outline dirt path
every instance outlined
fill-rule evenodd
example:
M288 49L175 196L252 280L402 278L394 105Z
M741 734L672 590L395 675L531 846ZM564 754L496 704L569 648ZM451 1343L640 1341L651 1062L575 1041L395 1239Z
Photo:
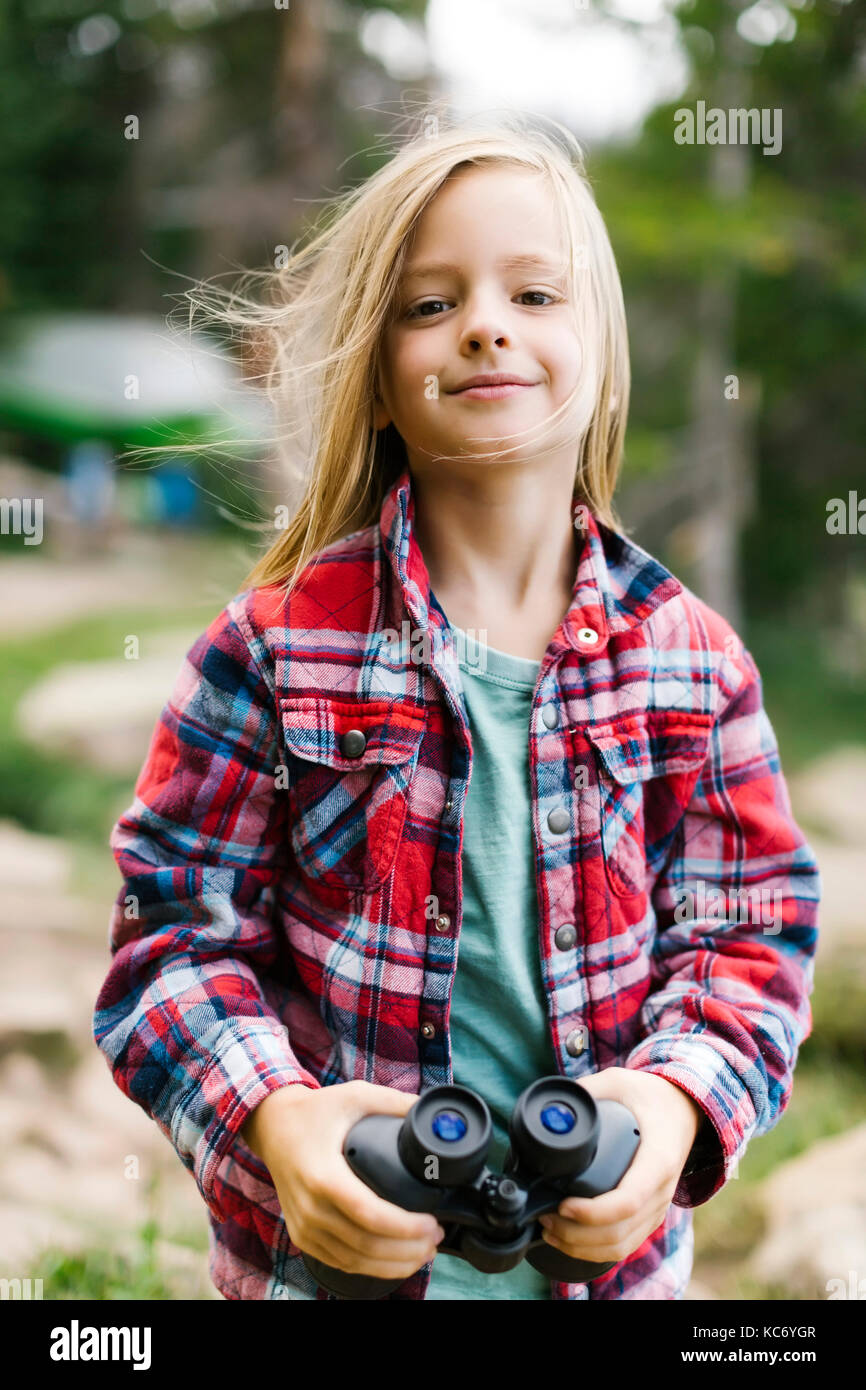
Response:
M25 553L0 559L0 639L25 636L113 610L164 605L168 616L181 595L187 611L190 605L199 606L207 622L240 587L248 566L248 547L230 538L223 541L186 534L132 532L116 538L102 555L74 560Z

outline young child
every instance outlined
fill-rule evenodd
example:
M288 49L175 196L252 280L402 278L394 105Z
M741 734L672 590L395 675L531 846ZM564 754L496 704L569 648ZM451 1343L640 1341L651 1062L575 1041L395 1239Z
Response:
M227 1298L329 1298L304 1267L302 1251L347 1271L403 1281L390 1298L682 1299L693 1263L692 1210L723 1188L751 1138L772 1129L788 1104L799 1045L808 1034L819 883L816 861L794 819L755 663L727 622L624 533L611 506L626 427L629 375L625 314L615 260L571 135L561 127L502 118L429 129L338 203L337 216L277 274L274 302L243 317L271 347L270 391L284 421L307 422L308 475L300 506L234 598L191 648L160 718L130 806L110 840L123 879L111 925L112 964L96 1004L94 1035L119 1087L157 1122L193 1175L210 1213L212 1281ZM454 1080L482 1094L494 1117L494 1161L503 1159L513 1101L532 1080L558 1073L629 1106L640 1125L641 1145L622 1183L605 1196L562 1201L544 1236L562 1252L615 1266L590 1284L549 1281L527 1263L495 1276L435 1250L443 1232L434 1219L377 1198L342 1158L344 1135L364 1113L404 1115L427 1088Z

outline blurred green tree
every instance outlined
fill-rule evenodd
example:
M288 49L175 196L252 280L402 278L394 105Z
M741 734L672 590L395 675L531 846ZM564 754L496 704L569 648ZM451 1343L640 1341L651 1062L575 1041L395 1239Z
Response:
M735 26L754 32L739 15L752 7L727 0L693 0L676 11L693 70L688 88L676 101L653 110L635 144L591 155L592 174L623 276L631 333L634 387L622 489L624 515L641 528L642 543L664 550L713 499L698 450L709 442L725 408L741 432L740 447L752 453L741 484L755 498L744 519L737 555L749 613L771 612L842 644L863 639L857 596L864 579L862 540L826 533L827 502L857 486L866 495L863 442L866 437L866 87L866 11L861 0L800 0L774 42L744 42L737 31L733 105L782 111L781 152L767 156L758 144L740 146L742 196L715 197L709 181L714 157L724 148L674 142L677 109L726 105L719 48ZM709 337L724 350L714 368L715 416L696 380ZM729 302L717 298L710 310L727 317L724 329L706 317L707 280L727 286ZM689 562L689 545L673 546L672 562L695 581L701 566ZM724 376L739 377L740 399L724 400Z
M159 263L180 274L210 275L238 262L273 260L273 243L292 239L306 200L319 199L345 161L376 138L375 107L398 96L400 86L362 42L371 7L361 4L322 5L309 0L98 0L0 0L0 183L6 194L0 227L0 307L153 309L163 288ZM418 24L427 0L380 0L375 12ZM361 157L351 177L363 178L368 161Z

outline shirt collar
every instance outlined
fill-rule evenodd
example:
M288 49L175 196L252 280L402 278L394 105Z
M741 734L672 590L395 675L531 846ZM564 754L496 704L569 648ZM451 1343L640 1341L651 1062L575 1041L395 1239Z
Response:
M658 607L682 591L682 585L671 572L635 542L601 523L585 503L572 497L572 521L583 541L570 605L551 641L551 646L570 647L589 656L602 649L609 636L624 633L643 622ZM391 578L385 622L398 628L407 610L416 628L425 631L442 623L430 602L430 580L414 531L415 501L408 464L384 497L380 518L380 535Z

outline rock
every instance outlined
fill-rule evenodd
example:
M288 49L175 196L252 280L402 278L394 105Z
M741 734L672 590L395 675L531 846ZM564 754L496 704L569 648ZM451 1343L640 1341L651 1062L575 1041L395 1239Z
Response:
M839 747L808 765L788 780L792 801L798 811L817 824L825 826L827 836L841 844L866 851L866 800L861 793L866 780L866 750L861 745Z
M0 1229L4 1232L0 1252L0 1278L23 1278L30 1274L39 1274L32 1267L34 1259L42 1251L49 1247L61 1249L71 1253L81 1247L81 1230L70 1221L60 1218L38 1205L25 1205L0 1198Z
M35 877L28 888L3 890L2 915L0 919L0 931L17 932L23 929L35 933L50 933L56 930L72 933L99 935L106 940L112 900L95 904L43 885ZM119 875L116 886L120 887Z
M5 890L32 889L35 884L41 889L48 887L58 890L67 890L71 867L71 854L61 840L28 832L11 820L1 820L0 825L0 878Z
M0 1153L0 1206L17 1214L8 1228L4 1217L4 1239L0 1259L7 1277L22 1274L41 1250L54 1242L69 1250L114 1249L126 1234L134 1246L139 1228L153 1216L163 1237L207 1232L207 1210L191 1177L158 1127L115 1086L103 1057L92 1043L69 1083L61 1089L47 1083L43 1068L29 1054L10 1055L0 1069L0 1130L5 1138ZM198 1290L177 1296L202 1297L200 1275L207 1257L179 1246L181 1253L174 1265L186 1264L181 1287Z
M862 1208L840 1204L803 1214L795 1224L785 1226L763 1241L752 1257L750 1271L763 1282L781 1285L804 1299L826 1299L838 1280L846 1287L853 1281L856 1286L866 1265L866 1213Z
M110 914L110 902L93 904L72 893L70 885L74 864L72 853L62 840L24 830L13 821L1 820L0 825L0 881L3 885L0 933L5 929L11 932L52 930L92 932L95 921L99 923L103 938L107 940L107 926Z
M79 1027L82 1012L69 986L50 965L41 972L36 968L28 950L19 948L11 932L0 935L0 1053L24 1050L39 1053L39 1047L31 1048L27 1042L27 1035L43 1035L50 1049L51 1035L75 1033Z
M102 953L92 943L71 933L52 932L0 931L0 1052L21 1051L40 1052L39 1048L28 1046L26 1036L66 1034L72 1051L87 1050L93 1045L90 1030L93 1007L110 960L107 943Z
M702 1301L719 1300L719 1295L710 1288L707 1284L696 1278L691 1279L684 1295L684 1301Z
M817 858L821 879L821 899L818 911L819 936L818 947L819 964L829 961L830 957L853 947L862 952L866 936L866 897L862 892L863 865L866 860L866 849L856 850L847 845L835 844L816 835L807 833L807 839Z
M841 1280L848 1285L852 1271L862 1279L866 1271L866 1123L838 1136L817 1142L797 1158L786 1163L760 1186L759 1197L766 1221L766 1233L749 1260L749 1273L762 1282L782 1285L804 1299L827 1299L832 1280Z
M43 680L27 690L20 700L15 718L19 732L29 741L66 758L78 758L105 771L136 775L147 753L157 718L177 680L185 656L198 634L184 631L167 634L148 634L140 637L141 655L136 659L81 662L55 666Z

